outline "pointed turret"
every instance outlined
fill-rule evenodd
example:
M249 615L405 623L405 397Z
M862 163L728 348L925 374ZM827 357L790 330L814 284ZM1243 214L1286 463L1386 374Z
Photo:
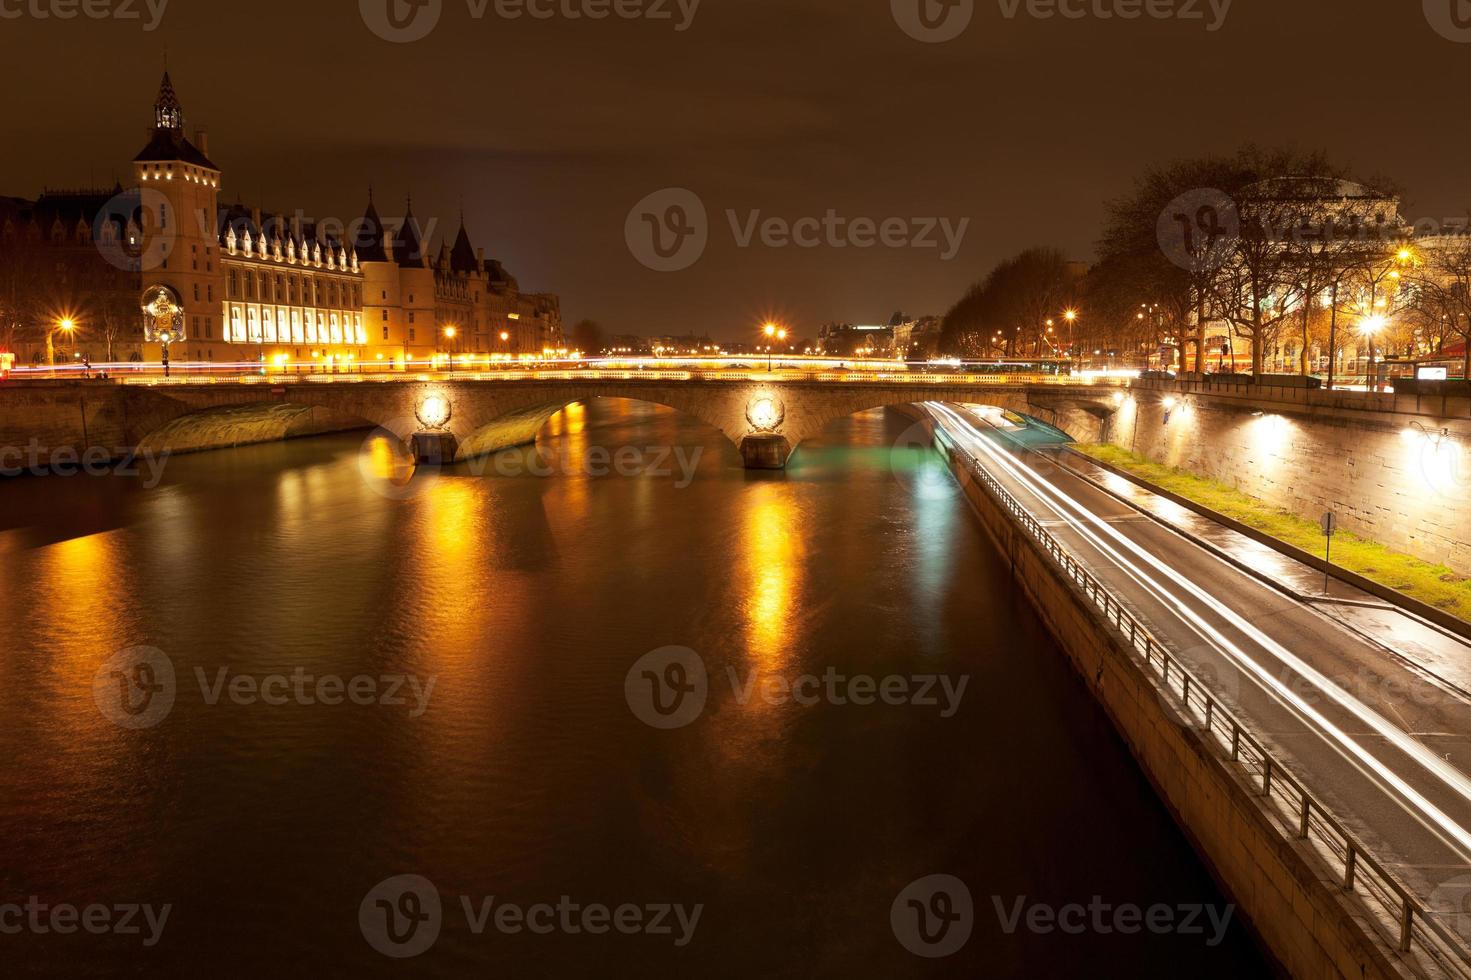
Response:
M154 131L149 143L133 160L138 163L182 162L216 171L220 170L206 155L186 138L184 132L184 113L167 71L165 70L154 108Z
M352 244L359 262L388 262L389 258L384 246L385 235L381 219L376 209L373 197L373 191L370 186L367 209L353 239Z
M473 274L479 272L479 267L476 252L469 238L462 216L461 225L450 255L450 266L453 271L459 273Z
M394 249L394 257L400 266L407 267L422 268L424 264L423 259L422 232L412 211L412 197L407 200L405 217L400 229Z
M170 130L182 133L184 128L184 120L183 111L172 84L169 74L165 69L162 79L159 93L154 108L155 128L161 130Z

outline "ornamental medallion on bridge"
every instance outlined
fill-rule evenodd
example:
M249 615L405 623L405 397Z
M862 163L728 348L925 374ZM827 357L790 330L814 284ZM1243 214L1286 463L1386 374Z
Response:
M415 411L417 420L428 430L443 430L448 424L452 417L452 406L448 397L440 394L435 394L422 399L418 404Z
M762 390L751 396L746 408L746 418L750 425L759 432L768 433L778 430L785 420L785 406L781 399L774 391Z

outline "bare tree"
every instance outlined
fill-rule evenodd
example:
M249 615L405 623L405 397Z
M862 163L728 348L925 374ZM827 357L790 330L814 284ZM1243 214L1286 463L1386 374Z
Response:
M1446 236L1425 243L1416 251L1419 257L1411 273L1410 304L1423 322L1428 319L1433 325L1437 349L1442 349L1447 336L1456 336L1464 343L1462 377L1471 379L1471 236Z

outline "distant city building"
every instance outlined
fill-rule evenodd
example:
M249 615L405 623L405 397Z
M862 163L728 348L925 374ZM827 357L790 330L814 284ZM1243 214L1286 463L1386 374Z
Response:
M410 205L396 227L386 227L371 197L361 221L333 223L219 203L223 171L210 159L207 133L186 138L183 109L166 72L154 108L152 136L132 163L137 190L45 191L37 200L0 197L0 349L13 348L24 363L40 361L56 322L75 321L75 337L55 337L55 342L95 360L159 360L161 345L144 341L143 294L170 298L174 360L338 365L377 360L397 365L447 354L529 355L564 346L559 300L552 294L523 294L515 277L473 245L462 219L454 244L432 252Z
M893 347L896 356L909 360L929 360L938 354L944 318L937 316L927 316L918 319L902 321L893 327L894 334Z
M860 356L886 356L892 353L894 344L894 328L886 325L861 325L833 322L825 324L820 328L818 337L820 352L833 356L855 357Z
M707 336L682 335L650 338L648 345L655 356L704 356L719 355L722 351L722 346Z

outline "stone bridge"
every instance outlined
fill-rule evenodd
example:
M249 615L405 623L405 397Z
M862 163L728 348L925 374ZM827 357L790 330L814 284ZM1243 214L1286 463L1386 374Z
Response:
M413 446L421 457L462 460L533 442L545 422L570 404L600 398L632 399L662 405L701 420L723 432L752 468L780 468L800 444L833 421L870 409L929 401L978 402L1042 418L1081 441L1098 441L1117 405L1115 388L1079 385L889 382L883 381L606 379L573 377L560 380L426 380L167 384L159 385L58 382L0 386L0 446L104 447L112 451L190 452L370 426L386 429Z

